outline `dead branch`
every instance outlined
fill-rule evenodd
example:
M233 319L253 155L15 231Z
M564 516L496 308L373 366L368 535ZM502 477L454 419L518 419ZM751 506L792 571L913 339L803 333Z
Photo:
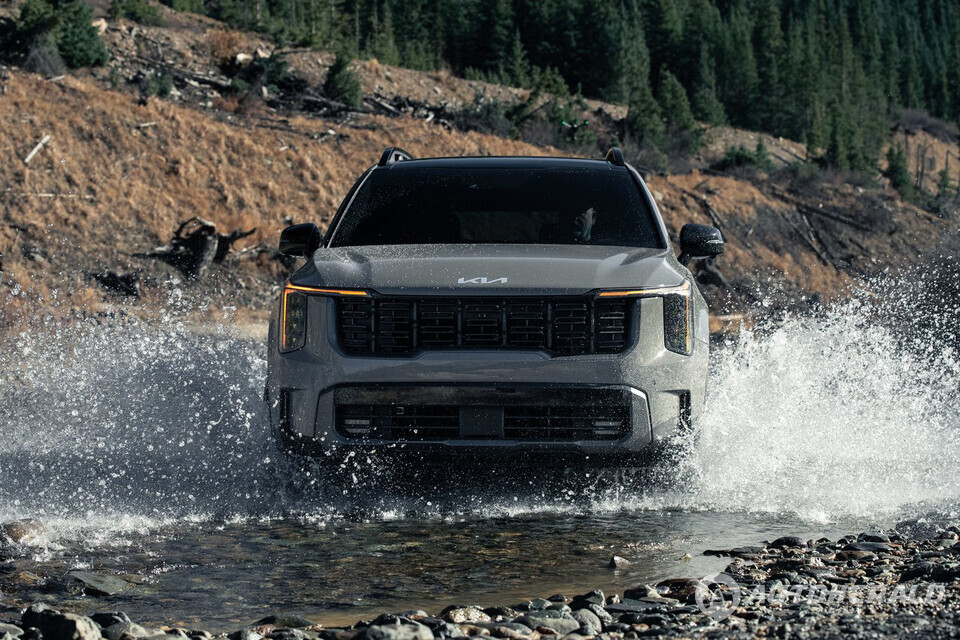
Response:
M222 263L231 250L233 244L239 240L254 234L256 228L245 231L235 230L229 234L218 233L214 223L199 217L192 217L179 225L169 243L144 254L136 254L136 257L159 259L178 269L191 279L198 279L204 277L212 264Z
M868 232L875 232L874 228L860 222L842 214L826 209L813 207L802 202L775 188L771 188L770 192L777 197L795 207L802 213L826 218Z
M51 135L47 133L40 141L24 159L24 164L27 166L34 157L47 143L51 139Z

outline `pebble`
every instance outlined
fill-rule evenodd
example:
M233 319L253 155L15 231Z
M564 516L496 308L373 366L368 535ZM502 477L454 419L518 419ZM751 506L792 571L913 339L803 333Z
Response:
M14 625L2 623L0 623L0 636L4 637L8 636L16 638L23 634L23 629Z
M441 612L440 617L449 622L457 624L484 622L491 622L491 617L478 607L472 606L461 606L453 605L445 609Z

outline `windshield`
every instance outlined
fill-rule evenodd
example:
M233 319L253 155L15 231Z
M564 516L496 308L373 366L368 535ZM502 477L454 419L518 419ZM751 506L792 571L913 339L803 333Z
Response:
M527 244L576 244L663 248L653 216L638 186L626 170L612 170L603 164L591 169L580 165L566 168L405 167L401 170L374 170L362 185L334 232L329 246L489 243Z

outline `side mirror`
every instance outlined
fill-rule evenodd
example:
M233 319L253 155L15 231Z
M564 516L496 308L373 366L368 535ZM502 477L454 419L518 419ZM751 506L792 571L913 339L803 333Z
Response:
M296 257L305 257L311 255L321 244L321 233L318 227L312 223L291 225L282 231L279 243L279 252L285 255Z
M692 259L713 257L722 254L724 250L724 241L719 229L705 225L689 223L682 227L680 235L681 252L678 261L686 267Z

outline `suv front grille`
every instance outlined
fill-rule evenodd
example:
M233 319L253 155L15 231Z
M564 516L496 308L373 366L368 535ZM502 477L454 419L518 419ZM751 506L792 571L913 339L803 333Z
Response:
M484 385L389 385L339 386L333 391L334 423L339 436L352 441L375 442L437 442L448 441L529 442L617 440L631 435L633 394L622 387L555 387Z
M341 346L347 353L375 355L406 355L422 350L478 348L545 351L558 355L575 355L622 352L628 347L632 314L636 313L636 304L627 300L602 300L589 297L522 298L492 298L388 297L374 296L368 299L337 299L337 334Z

